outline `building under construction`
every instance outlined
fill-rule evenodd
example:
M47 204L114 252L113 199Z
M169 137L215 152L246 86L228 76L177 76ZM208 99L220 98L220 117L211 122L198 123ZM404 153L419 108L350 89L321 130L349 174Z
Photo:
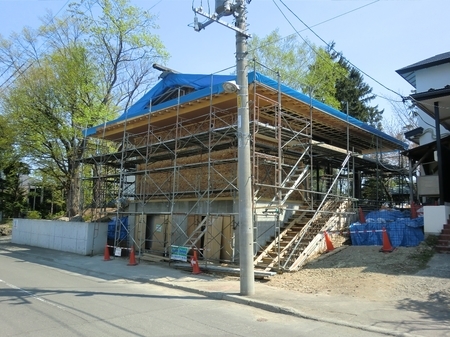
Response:
M119 247L134 247L139 256L150 254L171 258L175 248L197 249L202 263L217 263L238 264L239 258L238 122L237 94L224 89L224 83L235 80L234 75L191 75L166 71L161 74L159 82L135 104L117 119L87 130L86 135L93 139L88 143L95 147L85 152L90 155L83 159L84 172L88 166L93 176L84 178L84 191L93 215L97 220L108 216L113 221L114 229L109 238L110 244ZM248 79L250 123L252 203L255 266L267 270L297 270L322 243L324 230L341 230L352 221L361 193L361 186L366 178L400 174L397 168L382 160L387 152L397 153L405 148L405 144L374 128L257 72L249 72Z

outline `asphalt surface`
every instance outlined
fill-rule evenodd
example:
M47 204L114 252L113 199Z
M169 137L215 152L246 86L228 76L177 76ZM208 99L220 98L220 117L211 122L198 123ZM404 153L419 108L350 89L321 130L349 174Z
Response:
M450 336L450 324L449 320L450 304L448 312L443 312L424 302L420 305L405 305L405 303L371 301L352 297L308 294L272 287L258 281L255 282L255 296L240 296L240 281L227 279L216 275L212 276L204 273L194 274L188 270L175 268L167 263L157 263L142 261L137 265L130 265L128 258L113 258L109 261L104 261L103 256L84 256L41 248L12 244L6 236L0 240L0 253L29 262L41 264L85 275L93 276L108 280L126 279L168 287L202 295L213 299L229 301L273 312L344 326L361 329L362 333L366 331L395 336ZM420 273L420 276L439 277L450 279L450 254L435 254L428 267Z

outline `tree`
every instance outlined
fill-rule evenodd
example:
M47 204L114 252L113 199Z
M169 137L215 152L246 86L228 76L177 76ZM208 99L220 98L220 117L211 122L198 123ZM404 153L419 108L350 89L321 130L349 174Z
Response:
M0 141L0 172L12 161L15 156L15 150L13 146L15 137L15 134L7 117L0 114L0 136L1 134Z
M328 105L337 109L341 109L341 105L337 97L337 92L336 83L346 76L347 72L339 63L334 62L328 51L323 48L317 48L315 52L314 62L309 67L309 71L306 76L305 82L302 86L304 92Z
M8 40L0 39L0 64L14 79L3 92L2 102L3 112L10 119L21 136L16 140L24 156L45 175L60 183L65 193L68 217L79 213L80 162L86 147L81 131L111 118L120 110L126 109L133 101L154 80L152 64L157 61L164 63L168 55L158 37L150 33L150 29L155 28L154 17L145 11L132 6L125 0L83 0L79 3L72 4L68 13L63 18L46 17L46 23L37 32L27 29ZM36 47L44 38L46 49ZM100 10L97 16L91 14L98 10L97 4Z
M249 59L255 61L258 72L273 78L275 72L279 72L282 82L292 88L300 90L305 83L305 78L308 71L308 66L312 58L312 52L308 46L308 42L299 43L295 35L291 35L285 38L281 37L277 29L262 39L256 35L249 41L248 49L249 51Z
M3 169L4 178L0 178L0 191L1 209L4 213L5 217L20 217L26 209L27 203L26 196L26 192L21 183L21 177L29 173L29 169L26 164L19 162L12 162Z
M362 74L346 60L341 54L334 51L334 42L323 48L317 47L305 40L302 44L298 42L296 35L291 35L285 38L279 35L278 30L275 30L264 38L254 36L249 44L249 55L259 64L263 64L257 70L272 77L276 71L280 74L282 82L295 89L300 90L314 98L341 111L346 112L348 103L349 115L380 129L383 110L378 110L377 106L370 106L370 102L375 98L371 87L364 83Z
M336 60L339 65L346 70L346 76L343 76L337 79L335 83L336 93L336 99L340 102L339 110L346 112L348 108L349 115L358 119L378 129L382 130L382 123L381 125L383 110L379 110L377 106L370 106L370 102L377 97L372 92L372 88L364 82L363 76L359 70L353 66L339 53L334 52L334 43L331 43L329 47L329 52L331 57Z
M385 120L383 126L387 133L396 138L404 142L408 141L404 135L405 132L413 130L419 126L417 118L417 108L413 105L409 104L406 100L400 100L393 98L389 99L391 107L392 116L389 120Z

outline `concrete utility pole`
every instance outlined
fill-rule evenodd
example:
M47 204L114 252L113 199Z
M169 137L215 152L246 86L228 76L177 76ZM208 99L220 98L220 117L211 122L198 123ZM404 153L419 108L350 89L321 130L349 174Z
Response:
M239 236L240 258L240 291L241 295L254 295L253 237L253 205L250 148L249 115L248 88L247 41L247 36L236 31L236 50L237 72L237 83L240 87L238 94L238 176L239 198ZM244 0L237 1L236 15L236 26L244 32L246 29L246 10Z
M239 201L239 250L240 272L240 295L249 296L254 294L253 235L253 207L252 184L250 149L250 139L248 85L247 44L247 39L249 36L246 32L246 11L245 0L237 0L233 5L232 1L220 0L216 0L216 10L217 14L212 16L202 12L201 8L193 10L197 13L210 19L210 20L202 24L195 20L194 30L199 31L208 25L213 22L217 22L230 28L236 31L236 54L237 76L236 83L238 87L237 94L238 118L237 124L238 152L238 179ZM229 15L234 14L236 22L234 27L219 20L223 16Z

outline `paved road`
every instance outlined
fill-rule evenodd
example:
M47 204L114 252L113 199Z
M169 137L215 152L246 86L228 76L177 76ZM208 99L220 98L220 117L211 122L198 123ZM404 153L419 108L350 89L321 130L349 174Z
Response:
M378 334L351 328L272 313L259 309L228 302L209 299L203 296L165 287L122 279L107 279L98 275L89 276L0 254L0 333L1 337L18 336L65 336L97 336L260 336L382 336Z

